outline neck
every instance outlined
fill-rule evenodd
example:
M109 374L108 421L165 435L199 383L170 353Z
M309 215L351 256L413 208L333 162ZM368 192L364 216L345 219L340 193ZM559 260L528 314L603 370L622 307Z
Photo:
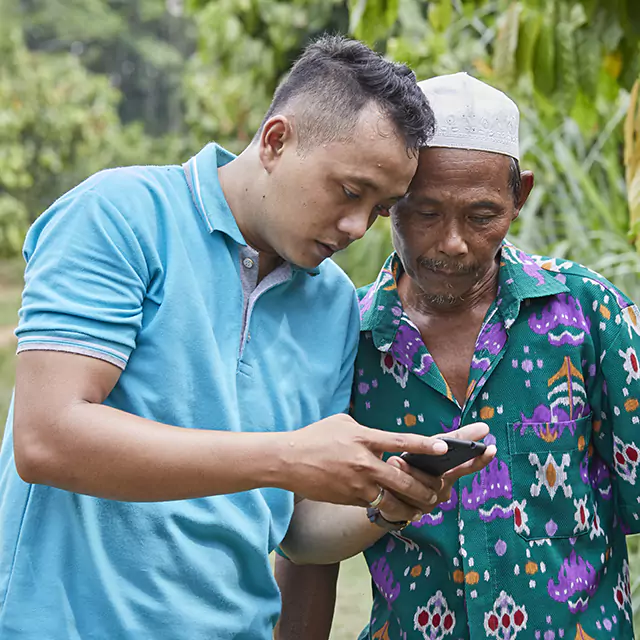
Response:
M421 315L444 318L452 316L458 316L462 313L480 312L484 314L497 295L498 284L499 264L497 259L483 276L463 295L450 299L446 299L442 296L435 296L425 293L417 282L403 273L398 284L398 292L403 305L409 314L413 311Z
M218 169L218 176L223 193L235 219L241 233L248 245L258 251L260 259L259 265L259 278L261 279L282 263L282 258L273 251L260 232L259 227L260 221L264 219L262 204L264 197L262 181L258 178L260 169L259 160L253 147L249 146L245 151L232 161Z

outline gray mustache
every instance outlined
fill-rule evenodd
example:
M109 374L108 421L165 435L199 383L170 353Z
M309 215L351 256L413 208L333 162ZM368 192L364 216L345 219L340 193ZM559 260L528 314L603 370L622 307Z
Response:
M471 274L478 271L478 267L475 265L471 265L471 266L458 263L451 263L439 260L425 259L420 259L418 264L428 269L436 271L446 271L461 274Z

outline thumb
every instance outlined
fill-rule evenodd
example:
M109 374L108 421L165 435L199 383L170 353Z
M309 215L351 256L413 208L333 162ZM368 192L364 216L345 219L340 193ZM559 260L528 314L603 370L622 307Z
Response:
M446 436L458 439L478 441L485 437L489 432L489 428L487 424L482 422L476 422L463 426L456 430L446 433Z

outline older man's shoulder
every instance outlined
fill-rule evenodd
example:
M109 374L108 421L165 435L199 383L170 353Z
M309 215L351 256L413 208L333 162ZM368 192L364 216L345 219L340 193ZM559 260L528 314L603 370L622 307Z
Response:
M587 266L567 259L528 254L530 258L544 270L557 274L556 278L565 284L572 296L583 303L588 301L594 303L616 304L621 311L636 304L631 299L605 277Z

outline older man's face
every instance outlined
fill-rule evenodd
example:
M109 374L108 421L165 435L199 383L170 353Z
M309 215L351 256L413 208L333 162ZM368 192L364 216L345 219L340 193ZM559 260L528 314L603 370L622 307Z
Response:
M486 152L441 148L430 148L421 150L417 172L406 196L392 213L394 244L407 273L421 289L426 298L440 304L454 303L461 299L495 267L496 256L513 220L518 216L518 209L509 183L510 157Z

